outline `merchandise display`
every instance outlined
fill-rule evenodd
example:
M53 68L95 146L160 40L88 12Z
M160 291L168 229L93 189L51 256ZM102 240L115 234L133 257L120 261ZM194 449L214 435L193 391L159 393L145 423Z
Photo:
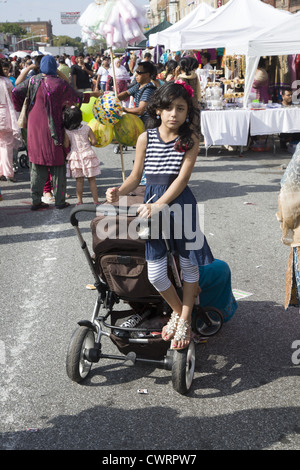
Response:
M114 139L120 143L125 146L135 146L138 138L141 133L145 131L144 125L142 121L139 117L132 114L123 114L120 120L114 125L113 130Z
M145 17L144 11L142 7L137 5L131 0L108 0L106 3L99 0L94 0L86 9L80 17L77 23L81 26L82 32L82 40L87 41L100 40L105 38L108 47L125 47L129 44L133 45L145 39L143 31L147 23Z
M93 115L100 123L105 124L107 123L114 124L121 118L122 114L122 104L119 99L115 96L114 92L109 92L96 99L92 109Z
M97 120L94 117L88 124L88 125L92 130L97 140L97 145L96 143L95 147L104 147L110 144L113 138L113 128L112 124L106 123L107 124L102 124Z
M93 106L96 100L96 98L95 97L91 97L89 102L87 103L83 103L80 108L82 112L82 118L84 122L89 123L90 120L93 119Z

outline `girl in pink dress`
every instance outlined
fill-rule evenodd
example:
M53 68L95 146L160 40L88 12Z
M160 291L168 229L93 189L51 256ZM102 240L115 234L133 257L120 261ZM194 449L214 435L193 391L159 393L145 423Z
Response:
M99 204L98 197L98 190L95 177L101 173L100 167L100 163L96 154L90 145L97 145L97 140L91 128L86 123L82 121L82 113L78 106L74 105L65 109L63 115L63 120L65 128L65 132L64 147L70 150L67 156L67 160L69 163L71 175L76 179L76 192L78 201L77 206L83 203L82 199L83 195L84 177L88 179L90 190L95 204Z

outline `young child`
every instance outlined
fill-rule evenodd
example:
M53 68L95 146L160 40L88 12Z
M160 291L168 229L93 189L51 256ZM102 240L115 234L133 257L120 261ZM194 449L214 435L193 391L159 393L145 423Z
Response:
M97 145L97 140L91 128L86 123L82 121L82 111L76 106L74 105L65 109L63 115L63 120L65 128L65 133L64 146L66 149L70 147L70 151L67 156L70 167L71 176L76 179L76 192L78 201L77 206L83 203L83 196L84 176L88 179L90 190L95 204L99 204L98 197L98 191L95 177L101 173L100 167L100 163L91 145Z
M173 310L171 317L167 325L162 329L162 338L167 341L172 340L172 349L178 349L187 348L191 339L191 317L195 298L199 293L199 271L198 266L210 264L214 259L203 233L199 249L191 249L187 244L189 237L185 235L187 225L192 226L193 234L198 223L197 215L197 203L190 189L187 185L196 161L199 145L199 141L190 125L194 116L194 108L192 102L193 91L182 80L180 84L175 82L166 83L155 92L148 106L149 117L148 130L139 136L136 147L136 155L132 171L130 175L119 188L109 188L106 193L107 202L116 202L120 196L126 195L135 189L139 184L144 167L147 181L145 193L145 202L152 198L151 203L146 203L138 208L139 216L147 218L158 213L167 205L180 205L183 216L185 208L189 207L189 217L187 221L182 216L178 222L175 212L170 214L170 233L169 244L172 250L178 253L183 279L183 301L178 296L175 288L168 278L167 269L167 250L163 238L147 240L145 252L148 268L148 278ZM174 228L179 222L182 227L182 237L175 237Z

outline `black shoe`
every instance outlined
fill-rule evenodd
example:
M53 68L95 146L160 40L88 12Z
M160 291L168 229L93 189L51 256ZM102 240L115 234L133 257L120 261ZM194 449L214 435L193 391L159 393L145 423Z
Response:
M146 318L151 314L151 310L146 310L146 311L141 314L142 315L136 314L135 314L131 316L124 322L120 325L120 328L129 328L131 329L141 325ZM129 337L130 335L130 331L120 330L115 329L113 332L116 336L121 337Z
M32 211L36 211L38 210L45 209L49 208L49 205L43 202L40 202L42 203L32 205L31 208Z

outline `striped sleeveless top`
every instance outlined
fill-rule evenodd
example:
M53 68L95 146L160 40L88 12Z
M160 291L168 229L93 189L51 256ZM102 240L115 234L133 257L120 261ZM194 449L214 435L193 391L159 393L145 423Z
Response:
M179 151L174 148L174 145L177 139L171 141L166 143L162 141L159 135L158 128L147 130L147 145L144 166L145 175L155 174L159 175L163 174L176 175L178 174L186 151Z

